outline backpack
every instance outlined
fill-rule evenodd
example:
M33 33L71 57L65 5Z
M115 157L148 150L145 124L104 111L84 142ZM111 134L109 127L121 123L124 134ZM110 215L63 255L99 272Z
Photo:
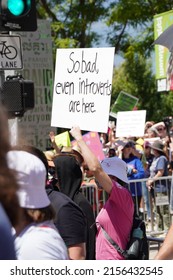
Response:
M101 225L101 227L105 237L126 260L148 260L149 258L149 245L147 240L146 231L145 222L135 214L134 213L133 224L129 242L128 242L126 250L124 250L121 248L119 246L116 242L112 240L112 239L107 233Z
M126 259L131 260L148 260L149 258L149 244L147 240L146 229L145 223L138 215L134 215L133 222L133 224L130 239L127 245L126 251L127 257L126 255Z

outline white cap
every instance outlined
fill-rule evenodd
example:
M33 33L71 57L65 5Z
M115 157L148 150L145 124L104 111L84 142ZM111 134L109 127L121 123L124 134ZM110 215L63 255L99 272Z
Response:
M40 159L32 154L24 151L8 151L7 156L8 164L9 168L15 170L17 173L17 178L19 189L17 193L18 195L20 206L23 208L35 209L47 207L51 203L48 197L45 189L46 179L46 170L44 165Z
M101 165L104 171L109 175L110 175L114 176L118 178L122 181L126 183L128 183L127 172L127 166L125 162L121 159L115 156L116 157L105 158L101 163Z

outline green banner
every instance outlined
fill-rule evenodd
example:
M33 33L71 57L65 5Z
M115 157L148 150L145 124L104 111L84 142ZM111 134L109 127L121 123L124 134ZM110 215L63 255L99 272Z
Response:
M118 96L116 100L111 109L111 112L116 113L120 111L129 111L133 110L135 106L136 106L138 102L138 98L135 97L129 94L122 91L121 91Z
M169 58L170 53L169 50L161 45L155 45L155 53L156 71L156 79L165 79L167 75L168 60ZM154 38L155 40L160 36L162 32L168 28L169 26L173 24L173 10L170 10L170 11L159 14L154 16Z

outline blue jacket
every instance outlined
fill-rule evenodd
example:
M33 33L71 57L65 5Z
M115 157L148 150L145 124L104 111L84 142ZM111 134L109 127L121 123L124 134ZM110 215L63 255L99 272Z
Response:
M122 159L126 162L128 169L128 180L132 180L144 178L145 177L145 173L143 165L141 161L138 157L134 156L131 157L127 159ZM142 186L140 182L136 182L138 183L130 183L130 190L133 196L142 196ZM136 169L137 171L135 174L133 171L133 169Z

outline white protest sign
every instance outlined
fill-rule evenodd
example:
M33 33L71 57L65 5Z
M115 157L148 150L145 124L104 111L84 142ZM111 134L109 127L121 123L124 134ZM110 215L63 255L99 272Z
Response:
M56 127L70 128L74 125L79 125L82 130L101 132L107 133L109 116L111 94L114 56L114 48L82 48L80 49L57 49L54 85L51 126Z
M135 136L140 137L144 135L144 131L146 116L146 110L135 110L137 111L132 111L118 112L117 114L116 133L116 137L126 137Z

